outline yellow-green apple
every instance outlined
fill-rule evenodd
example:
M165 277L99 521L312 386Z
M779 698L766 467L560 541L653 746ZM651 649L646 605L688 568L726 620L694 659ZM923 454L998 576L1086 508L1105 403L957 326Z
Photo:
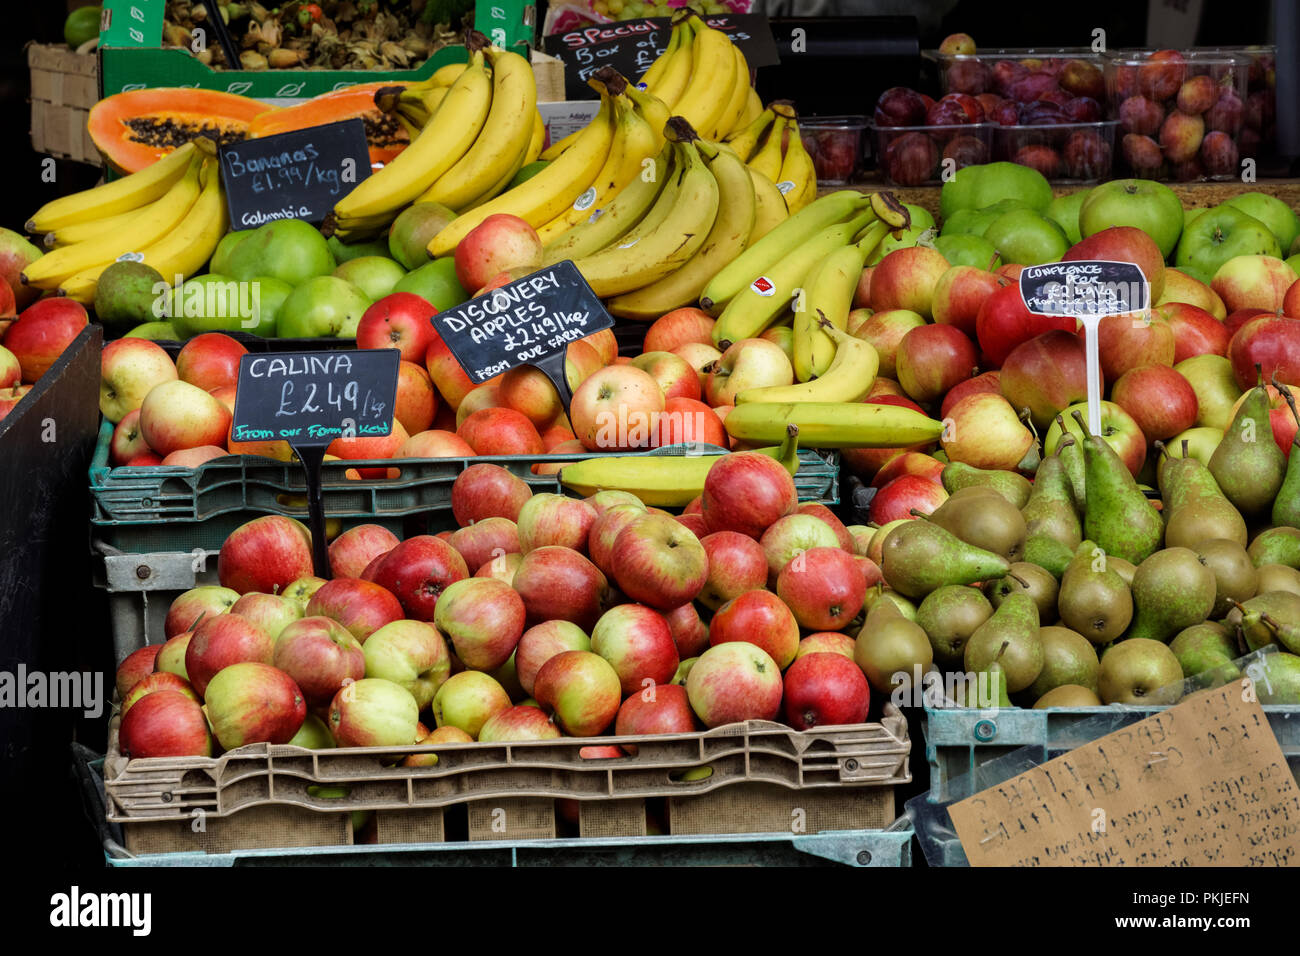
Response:
M199 387L177 380L161 382L149 391L140 406L140 428L150 448L164 457L174 451L206 445L225 445L231 425L231 413L220 401Z
M527 705L518 705L493 715L481 727L478 739L479 743L495 743L513 741L555 739L563 735L548 715L538 707Z
M280 593L294 601L304 610L312 595L327 582L323 579L308 573L292 581Z
M852 539L842 522L827 506L819 502L801 502L798 507L796 513L812 515L827 524L835 534L840 547L852 553Z
M210 392L219 387L237 385L241 357L249 351L239 342L226 334L218 332L206 332L188 340L177 355L175 367L179 379Z
M797 730L809 730L816 727L863 723L866 719L870 698L869 686L863 672L853 660L837 653L813 653L797 659L786 672L784 678L785 712L786 722Z
M230 614L222 614L203 621L196 626L186 650L185 669L187 678L198 693L206 698L206 689L213 676L223 669L237 663L249 661L271 664L273 656L274 641L262 628L245 618Z
M911 518L913 510L928 515L938 508L949 495L941 485L922 475L912 474L901 474L879 487L869 506L869 519L874 523L882 525L895 520Z
M446 679L435 694L431 708L438 728L449 726L458 728L475 739L485 722L495 714L509 709L512 705L509 695L495 679L480 671L465 670L452 675Z
M692 709L700 720L709 728L750 720L772 720L779 714L783 690L781 671L775 660L760 647L746 641L733 641L709 647L695 663L687 676L685 685Z
M896 356L896 368L899 381L909 398L922 404L928 404L943 397L947 391L962 381L971 378L977 370L978 359L974 345L964 332L952 325L930 324L911 329L900 342Z
M592 562L607 576L613 576L613 559L615 543L622 530L632 521L646 514L645 506L639 502L635 505L630 504L618 505L610 508L600 515L591 526L587 542L587 553Z
M199 703L199 698L190 685L184 678L170 672L155 672L146 675L134 684L127 694L123 695L119 714L124 717L134 705L149 694L165 690L179 693Z
M0 420L4 419L19 403L23 397L31 389L32 385L20 385L0 390Z
M569 419L573 426L573 432L587 449L591 451L650 447L650 437L655 415L664 410L664 393L649 373L630 365L609 365L589 376L578 388L569 404Z
M706 478L702 496L701 511L711 532L727 530L737 531L757 539L778 519L795 511L798 505L798 496L793 480L784 466L771 457L756 452L742 452L726 455L711 467Z
M855 554L865 556L871 540L877 529L861 524L845 526L853 541L852 549Z
M464 558L446 541L433 535L420 535L406 539L381 558L373 573L374 582L392 593L398 600L407 617L423 621L433 621L440 595L453 583L470 577Z
M940 405L939 415L941 419L947 417L951 408L963 398L969 395L981 392L988 392L1001 395L1001 370L991 370L959 383L951 389L944 397Z
M833 630L847 626L861 611L865 599L866 583L851 554L837 547L814 547L788 561L778 575L776 591L792 612L801 627L811 630Z
M672 351L688 343L712 345L711 335L715 322L714 318L702 309L687 306L668 312L652 323L647 330L642 345L642 352Z
M841 632L813 632L800 639L799 648L796 654L796 662L800 659L811 654L820 653L829 653L838 654L853 661L856 641L848 635Z
M1066 407L1087 399L1087 371L1085 347L1081 337L1059 329L1046 332L1020 344L1007 355L999 374L998 382L1002 394L1014 408L1028 408L1035 426L1041 429L1048 427L1055 416Z
M1191 385L1197 397L1198 411L1196 424L1225 430L1231 421L1234 404L1242 393L1233 374L1231 363L1225 355L1202 354L1183 360L1174 367Z
M421 711L430 706L438 690L449 677L451 664L450 652L443 637L432 624L412 620L402 620L389 623L372 634L363 647L365 676L386 679L403 687L414 697Z
M585 380L605 365L601 353L589 337L569 344L566 351L565 366L565 379L571 393L575 391Z
M349 682L361 680L367 673L362 646L346 628L329 617L307 616L293 622L284 628L275 642L271 663L294 679L311 707L327 706L339 690Z
M240 593L229 588L213 585L202 585L186 591L173 600L168 610L164 623L164 636L169 638L193 629L200 621L228 612L240 598Z
M39 300L25 309L5 333L4 346L20 363L23 383L35 383L59 357L88 323L88 317L85 308L71 299L59 297L49 297Z
M591 651L608 661L618 675L622 696L628 696L648 686L669 682L681 662L668 623L659 611L642 604L621 604L607 610L597 622L591 633Z
M545 429L564 409L556 387L545 373L532 366L518 366L502 374L496 390L496 396L501 406L509 408L524 415L538 429ZM458 411L458 419L462 411L473 402L471 412L479 407L492 407L480 404L474 398L483 390L481 386L468 395Z
M497 556L512 553L521 553L516 524L508 518L492 517L454 531L448 540L464 559L471 575L475 575L482 566Z
M495 556L476 571L474 577L489 577L501 580L508 584L512 583L519 566L522 562L523 555L517 552Z
M359 746L370 747L397 746L416 742L419 707L413 695L403 687L389 680L368 677L346 685L337 692L330 704L327 725L338 746L343 747Z
M711 367L721 358L722 353L710 344L689 342L674 348L671 352L686 361L695 372L697 380L703 396Z
M1245 308L1257 308L1273 311L1281 310L1288 290L1300 279L1292 268L1279 258L1265 255L1240 255L1229 259L1220 266L1212 278L1211 286L1230 312Z
M1074 332L1077 324L1073 317L1043 316L1030 313L1024 304L1017 284L1009 283L993 291L982 305L976 318L976 336L984 359L981 364L984 368L1000 368L1011 351L1021 344L1045 332L1056 329Z
M1003 283L999 277L988 271L970 265L957 265L950 268L940 276L934 287L932 302L932 315L935 323L954 326L973 339L976 334L976 317L985 300Z
M1138 265L1149 283L1149 302L1158 302L1163 294L1165 282L1165 256L1153 238L1140 228L1126 225L1114 225L1088 234L1083 240L1070 248L1062 257L1062 261L1098 260L1128 262Z
M618 356L618 342L612 328L607 328L584 337L580 340L592 346L599 356L602 365L612 364Z
M458 657L468 668L491 671L505 663L514 652L525 626L526 611L523 600L511 586L493 578L468 578L449 585L438 603L435 613L435 625L452 643Z
M208 461L228 456L230 454L224 446L210 445L205 445L192 448L181 449L171 452L161 460L160 465L192 468L196 468Z
M523 690L530 695L534 695L534 682L537 674L543 664L552 657L565 651L587 651L591 649L588 635L577 625L567 621L551 620L534 626L526 630L520 638L515 652L516 675Z
M954 406L946 419L941 444L950 461L963 463L985 469L1014 470L1034 444L1034 435L1021 421L1015 410L1003 396L984 393L967 396Z
M504 374L475 388L467 394L455 411L455 421L457 429L472 414L480 409L498 407L505 407L506 403L501 392L501 383L505 376ZM529 369L529 366L520 366L521 369ZM435 409L435 418L437 413Z
M773 659L779 669L787 667L796 655L800 636L798 623L789 607L773 592L761 589L745 592L721 606L710 620L709 639L712 647L733 642L746 642L760 648Z
M682 358L668 351L651 351L632 358L632 366L647 372L656 381L664 395L666 401L675 398L699 399L701 393L698 378L693 368Z
M696 722L685 688L679 685L667 683L648 687L628 697L619 709L615 722L615 734L619 736L631 736L692 733L696 728Z
M633 518L621 531L615 541L611 557L612 576L619 589L631 599L663 611L670 610L694 599L706 582L708 561L707 556L697 537L681 523L669 516L647 513Z
M790 360L778 344L762 339L749 338L731 344L714 364L705 383L705 397L711 406L734 405L736 395L748 389L791 384L794 380L794 373Z
M341 534L330 543L328 551L331 569L335 578L353 578L360 577L366 566L377 557L388 552L399 543L398 537L385 527L375 524L362 524L349 529Z
M561 652L547 660L538 671L534 683L534 695L543 710L553 715L556 722L566 734L576 737L598 736L615 720L622 698L619 676L612 665L600 655L590 651L573 650Z
M453 354L435 330L432 330L432 338L424 356L424 364L440 394L451 410L457 409L464 397L477 386L469 377Z
M693 602L665 612L664 617L667 622L680 658L684 659L697 655L709 646L708 637L708 626L701 618Z
M777 576L790 560L813 548L823 547L838 548L838 538L833 530L816 516L796 513L778 519L761 536L759 543L764 553L768 573L767 580L768 586L775 587Z
M124 699L131 689L141 680L155 672L156 658L163 645L159 644L148 644L130 653L118 666L115 675L115 688L120 699Z
M876 563L881 565L884 541L893 530L907 521L915 519L896 519L880 526L874 533L867 549L866 557Z
M402 361L422 363L435 334L430 319L437 311L426 299L411 292L394 292L375 301L363 314L358 324L356 342L358 349L395 348L400 350Z
M907 475L916 475L937 484L942 485L941 477L945 464L932 456L917 452L905 452L885 464L871 481L871 487L882 488L897 478ZM851 542L847 545L842 541L841 546L848 550L852 550Z
M627 491L615 489L606 489L594 493L584 498L595 510L598 518L611 508L626 505L645 511L645 506L635 494Z
M456 247L454 258L457 277L464 289L479 289L501 272L513 269L537 270L542 264L542 243L535 229L524 219L509 214L499 213L487 217L464 237Z
M721 530L707 535L699 540L707 555L707 578L696 599L706 607L715 610L733 598L747 591L765 587L768 571L767 559L762 546L752 537L735 531Z
M517 523L523 506L533 495L527 482L501 466L488 463L477 463L469 466L454 480L451 491L451 502L453 514L458 524L463 526L492 517L505 517Z
M298 578L311 574L313 568L310 534L300 522L280 515L267 515L245 523L234 530L223 543L218 560L218 575L221 585L242 594L250 592L281 593Z
M895 309L906 309L930 318L934 292L939 279L951 267L943 255L933 248L924 246L913 246L895 250L885 255L875 267L870 280L871 305L877 312Z
M1159 306L1175 303L1184 303L1199 307L1221 321L1227 316L1227 310L1225 304L1209 285L1175 268L1167 267L1165 273L1165 286L1162 296L1152 300Z
M873 310L865 306L856 307L850 311L846 319L846 330L852 335L856 337L861 337L861 331L863 327L873 314Z
M1276 442L1286 456L1289 457L1298 426L1295 418L1281 392L1271 384L1266 382L1265 386L1269 400L1269 419L1272 432ZM1283 384L1283 388L1291 394L1293 401L1300 403L1300 386ZM1231 410L1231 416L1235 417L1245 399L1245 395L1238 397Z
M596 519L596 510L587 501L552 493L542 493L531 496L520 509L517 520L519 551L524 554L537 548L554 545L570 548L581 552L586 550L589 532Z
M169 355L156 342L138 338L123 338L111 342L104 346L101 358L101 376L99 392L99 410L109 422L119 423L130 413L139 409L148 393L157 385L177 379L177 370ZM7 387L13 384L4 380L6 357L13 359L12 353L5 350L0 353L0 386ZM18 369L15 359L12 368Z
M854 334L872 345L877 351L879 358L879 375L894 379L897 374L896 356L902 340L907 333L926 324L925 318L916 311L904 309L878 310L868 318Z
M251 621L267 633L275 642L285 627L303 617L303 609L298 603L283 595L254 592L241 596L229 609L229 613L238 615Z
M121 719L118 742L122 755L129 759L154 757L211 756L213 748L207 720L203 710L197 702L173 690L163 690L148 696Z
M1175 369L1161 364L1130 369L1112 387L1111 401L1129 413L1148 440L1166 440L1195 425L1198 410L1196 393L1188 381Z
M313 713L309 713L298 731L288 743L292 746L302 747L309 750L335 749L336 744L323 719Z
M421 365L403 360L399 365L398 384L393 412L396 419L408 436L427 430L431 427L438 403L437 394L427 373Z
M1115 452L1134 476L1140 472L1146 457L1147 441L1136 421L1123 408L1112 402L1102 402L1101 413L1101 437ZM1065 429L1079 441L1082 432L1073 417L1073 411L1079 411L1086 419L1088 414L1088 403L1082 402L1067 408L1053 423L1044 440L1044 455L1054 454L1062 436L1061 422L1065 423Z
M386 624L404 618L403 607L395 596L385 588L371 581L350 577L331 580L314 592L304 610L305 617L325 616L339 623L360 643L364 644L372 633Z
M1208 466L1210 459L1222 440L1224 432L1220 429L1201 426L1188 429L1175 436L1165 444L1165 455L1160 458L1157 476L1162 492L1164 491L1165 469L1168 462L1174 459L1184 457L1192 457Z
M1248 389L1256 383L1257 367L1265 382L1271 382L1275 377L1284 384L1300 385L1300 321L1283 316L1264 315L1248 321L1235 332L1230 342L1227 356L1231 362L1237 383L1243 389Z
M567 547L546 546L524 554L511 584L523 599L527 613L527 625L532 626L550 620L562 620L574 623L588 632L603 612L610 597L610 589L605 575L581 553Z
M193 630L183 632L166 640L159 650L155 662L155 670L159 672L168 672L176 674L188 680L188 676L185 668L185 657L189 642L193 635Z

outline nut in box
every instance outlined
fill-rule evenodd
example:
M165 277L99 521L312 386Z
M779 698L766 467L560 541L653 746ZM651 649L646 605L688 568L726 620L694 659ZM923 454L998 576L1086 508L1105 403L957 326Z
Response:
M994 159L1013 162L1034 168L1050 181L1069 183L1094 183L1108 177L1112 167L1117 120L1098 122L1003 126L996 127L993 132Z
M822 185L841 185L847 183L863 166L865 136L868 123L865 115L850 116L814 117L800 121L800 133L805 148L813 159L818 182Z
M981 122L946 125L927 125L908 127L873 126L878 167L888 184L907 187L938 184L960 168L987 163L992 155L993 125Z

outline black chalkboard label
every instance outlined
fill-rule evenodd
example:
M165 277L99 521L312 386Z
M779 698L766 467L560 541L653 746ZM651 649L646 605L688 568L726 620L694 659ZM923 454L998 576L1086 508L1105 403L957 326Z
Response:
M324 447L344 434L359 437L387 435L391 433L401 352L392 349L250 354L241 357L231 435L235 441L287 440L294 447Z
M568 99L592 99L599 95L587 85L587 80L602 67L611 66L628 79L636 81L666 49L671 31L671 17L652 17L635 19L577 29L545 38L546 51L565 62L566 94ZM778 51L766 16L758 14L707 15L704 20L710 26L728 33L745 55L751 69L779 63Z
M252 229L278 219L299 219L319 224L342 197L370 174L370 159L363 120L358 118L230 144L220 148L222 184L226 192L232 230Z
M1149 306L1149 285L1142 270L1135 263L1101 260L1067 261L1024 267L1018 280L1022 301L1031 313L1042 315L1083 317L1112 315L1140 311Z

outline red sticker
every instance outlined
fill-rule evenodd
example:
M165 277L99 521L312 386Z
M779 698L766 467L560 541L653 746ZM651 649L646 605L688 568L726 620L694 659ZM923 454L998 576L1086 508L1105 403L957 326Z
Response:
M760 276L753 281L750 287L753 292L765 297L769 297L775 293L775 287L771 280L764 276Z

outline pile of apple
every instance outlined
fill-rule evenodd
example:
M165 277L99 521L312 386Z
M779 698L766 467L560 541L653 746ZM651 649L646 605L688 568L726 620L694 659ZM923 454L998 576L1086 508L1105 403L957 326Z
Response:
M89 319L84 308L74 302L56 299L43 299L26 306L21 313L16 313L15 296L7 280L0 274L0 421L9 414L32 387L49 369L87 324ZM0 273L4 263L3 248L0 244ZM31 301L32 296L24 296L24 301Z
M377 525L354 526L329 544L332 580L314 578L309 534L299 522L280 516L259 517L232 532L219 552L218 585L199 586L175 598L165 619L166 643L136 650L118 667L121 753L131 757L196 755L263 741L317 747L516 740L689 732L752 719L782 719L796 729L863 722L871 694L849 633L881 571L862 551L869 529L852 534L820 503L799 504L793 481L778 461L759 453L739 452L713 466L701 497L679 517L646 506L627 492L601 491L586 499L533 493L521 478L492 463L472 464L451 490L458 530L400 540Z

